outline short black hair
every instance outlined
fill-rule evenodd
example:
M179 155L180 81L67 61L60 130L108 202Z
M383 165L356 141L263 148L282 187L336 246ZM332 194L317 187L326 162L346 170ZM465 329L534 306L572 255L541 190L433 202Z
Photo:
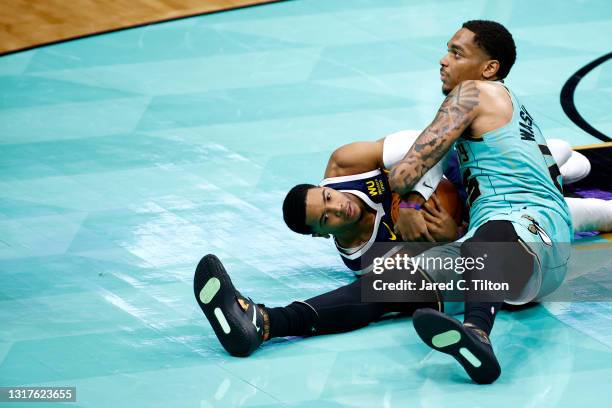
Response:
M313 232L311 227L306 224L306 197L308 190L316 187L315 185L309 184L298 184L289 191L286 196L283 203L283 217L286 224L292 231L302 234L312 234Z
M500 65L499 69L496 75L499 79L503 79L507 76L516 60L516 48L515 43L511 34L502 24L493 21L485 20L471 20L463 23L462 27L472 31L475 35L475 43L486 52L491 58L499 61Z

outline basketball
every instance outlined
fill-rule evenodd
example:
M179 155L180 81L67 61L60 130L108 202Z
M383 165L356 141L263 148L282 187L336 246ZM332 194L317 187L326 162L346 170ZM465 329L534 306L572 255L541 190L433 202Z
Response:
M462 204L459 197L458 191L452 183L446 179L442 179L435 191L437 197L445 211L449 213L458 225L460 226L462 222ZM435 206L432 197L426 203L432 206Z

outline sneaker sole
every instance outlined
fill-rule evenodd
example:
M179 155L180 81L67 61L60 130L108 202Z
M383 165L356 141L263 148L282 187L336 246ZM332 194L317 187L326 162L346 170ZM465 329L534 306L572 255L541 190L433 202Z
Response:
M194 294L197 302L213 329L221 344L230 355L245 357L251 354L259 346L258 336L254 327L249 327L250 321L245 322L246 316L236 301L235 288L220 260L215 255L206 255L199 263L196 269L194 277Z
M442 313L433 310L421 309L415 312L413 316L413 324L418 335L429 347L452 356L457 360L472 379L479 384L489 384L495 381L501 373L501 369L496 359L492 358L480 341L472 338L467 332L462 323Z

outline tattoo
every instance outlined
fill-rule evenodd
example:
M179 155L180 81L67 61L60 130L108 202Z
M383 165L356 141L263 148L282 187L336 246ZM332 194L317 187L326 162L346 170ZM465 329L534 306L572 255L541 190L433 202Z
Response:
M446 98L439 109L432 123L422 132L406 155L392 170L390 174L393 189L402 195L410 191L414 184L445 155L455 141L474 119L474 112L479 103L479 96L480 92L475 81L466 81L458 85Z

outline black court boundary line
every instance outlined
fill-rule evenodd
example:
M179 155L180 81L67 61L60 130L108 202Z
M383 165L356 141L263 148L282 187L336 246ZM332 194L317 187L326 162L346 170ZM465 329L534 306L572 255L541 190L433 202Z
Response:
M75 40L87 38L115 32L148 26L151 25L169 22L205 15L215 14L232 11L267 5L291 1L294 0L272 0L264 2L233 7L223 8L216 10L192 13L174 17L164 18L147 22L130 25L122 27L98 31L90 33L42 43L4 52L0 52L0 57L1 57L27 51L34 49L63 43Z
M611 52L598 58L581 68L568 79L562 88L560 95L560 102L563 110L570 120L583 130L594 137L606 142L611 142L612 139L596 129L583 118L578 111L575 105L574 98L575 91L580 81L592 70L606 61L612 58L612 52Z

